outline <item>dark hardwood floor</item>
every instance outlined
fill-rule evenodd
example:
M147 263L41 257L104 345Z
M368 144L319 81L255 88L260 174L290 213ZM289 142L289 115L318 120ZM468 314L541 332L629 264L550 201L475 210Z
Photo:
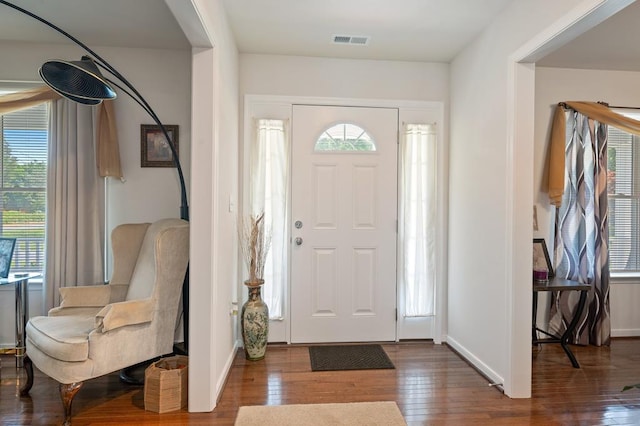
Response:
M574 370L559 346L553 345L532 348L533 366L533 397L529 399L510 399L495 388L488 386L488 382L448 347L427 342L412 342L383 345L397 369L341 372L311 372L307 346L270 346L265 360L254 362L245 361L242 353L238 353L218 405L212 413L189 413L185 410L161 415L144 410L143 388L122 384L115 374L87 382L77 395L73 407L73 425L128 425L132 424L193 425L233 425L239 407L245 405L345 402L392 400L396 401L408 425L640 425L640 389L621 392L623 386L640 382L640 339L615 339L610 347L572 347L582 367ZM1 355L0 422L4 425L60 425L62 410L55 382L38 372L29 398L17 397L19 387L25 376L15 369L15 360L9 355Z

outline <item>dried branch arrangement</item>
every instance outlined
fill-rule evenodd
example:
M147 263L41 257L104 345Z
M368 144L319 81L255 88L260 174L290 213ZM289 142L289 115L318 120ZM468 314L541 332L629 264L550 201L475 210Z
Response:
M251 215L246 218L240 220L238 228L239 238L245 264L249 273L249 282L253 282L263 279L264 268L271 241L271 233L265 226L264 218L266 214L262 213L255 215Z

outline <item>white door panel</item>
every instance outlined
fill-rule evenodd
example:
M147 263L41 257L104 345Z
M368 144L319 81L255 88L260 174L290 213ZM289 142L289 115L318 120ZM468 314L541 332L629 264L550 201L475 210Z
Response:
M368 108L295 105L293 109L292 148L292 220L300 225L292 227L291 308L291 341L295 343L324 342L391 341L396 339L396 232L397 206L397 110L389 108ZM355 124L363 129L373 138L376 148L375 152L314 152L315 142L325 129L342 122Z

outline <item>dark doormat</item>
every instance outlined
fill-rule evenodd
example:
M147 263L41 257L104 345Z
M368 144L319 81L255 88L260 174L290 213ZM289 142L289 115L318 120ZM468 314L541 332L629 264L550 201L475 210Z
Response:
M309 352L312 371L358 370L369 369L394 369L395 367L380 344L366 344L364 345L339 345L317 346L309 346Z

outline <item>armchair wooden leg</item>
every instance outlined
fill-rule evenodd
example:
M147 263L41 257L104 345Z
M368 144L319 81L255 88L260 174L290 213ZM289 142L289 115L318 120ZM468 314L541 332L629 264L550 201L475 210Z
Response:
M20 396L23 397L28 396L29 392L33 385L34 379L33 364L29 357L25 355L23 359L23 366L27 375L27 380L25 384L20 388Z
M79 383L63 384L59 384L60 395L63 403L64 409L64 420L63 425L67 426L71 425L71 409L73 398L83 385L83 382L77 382Z

